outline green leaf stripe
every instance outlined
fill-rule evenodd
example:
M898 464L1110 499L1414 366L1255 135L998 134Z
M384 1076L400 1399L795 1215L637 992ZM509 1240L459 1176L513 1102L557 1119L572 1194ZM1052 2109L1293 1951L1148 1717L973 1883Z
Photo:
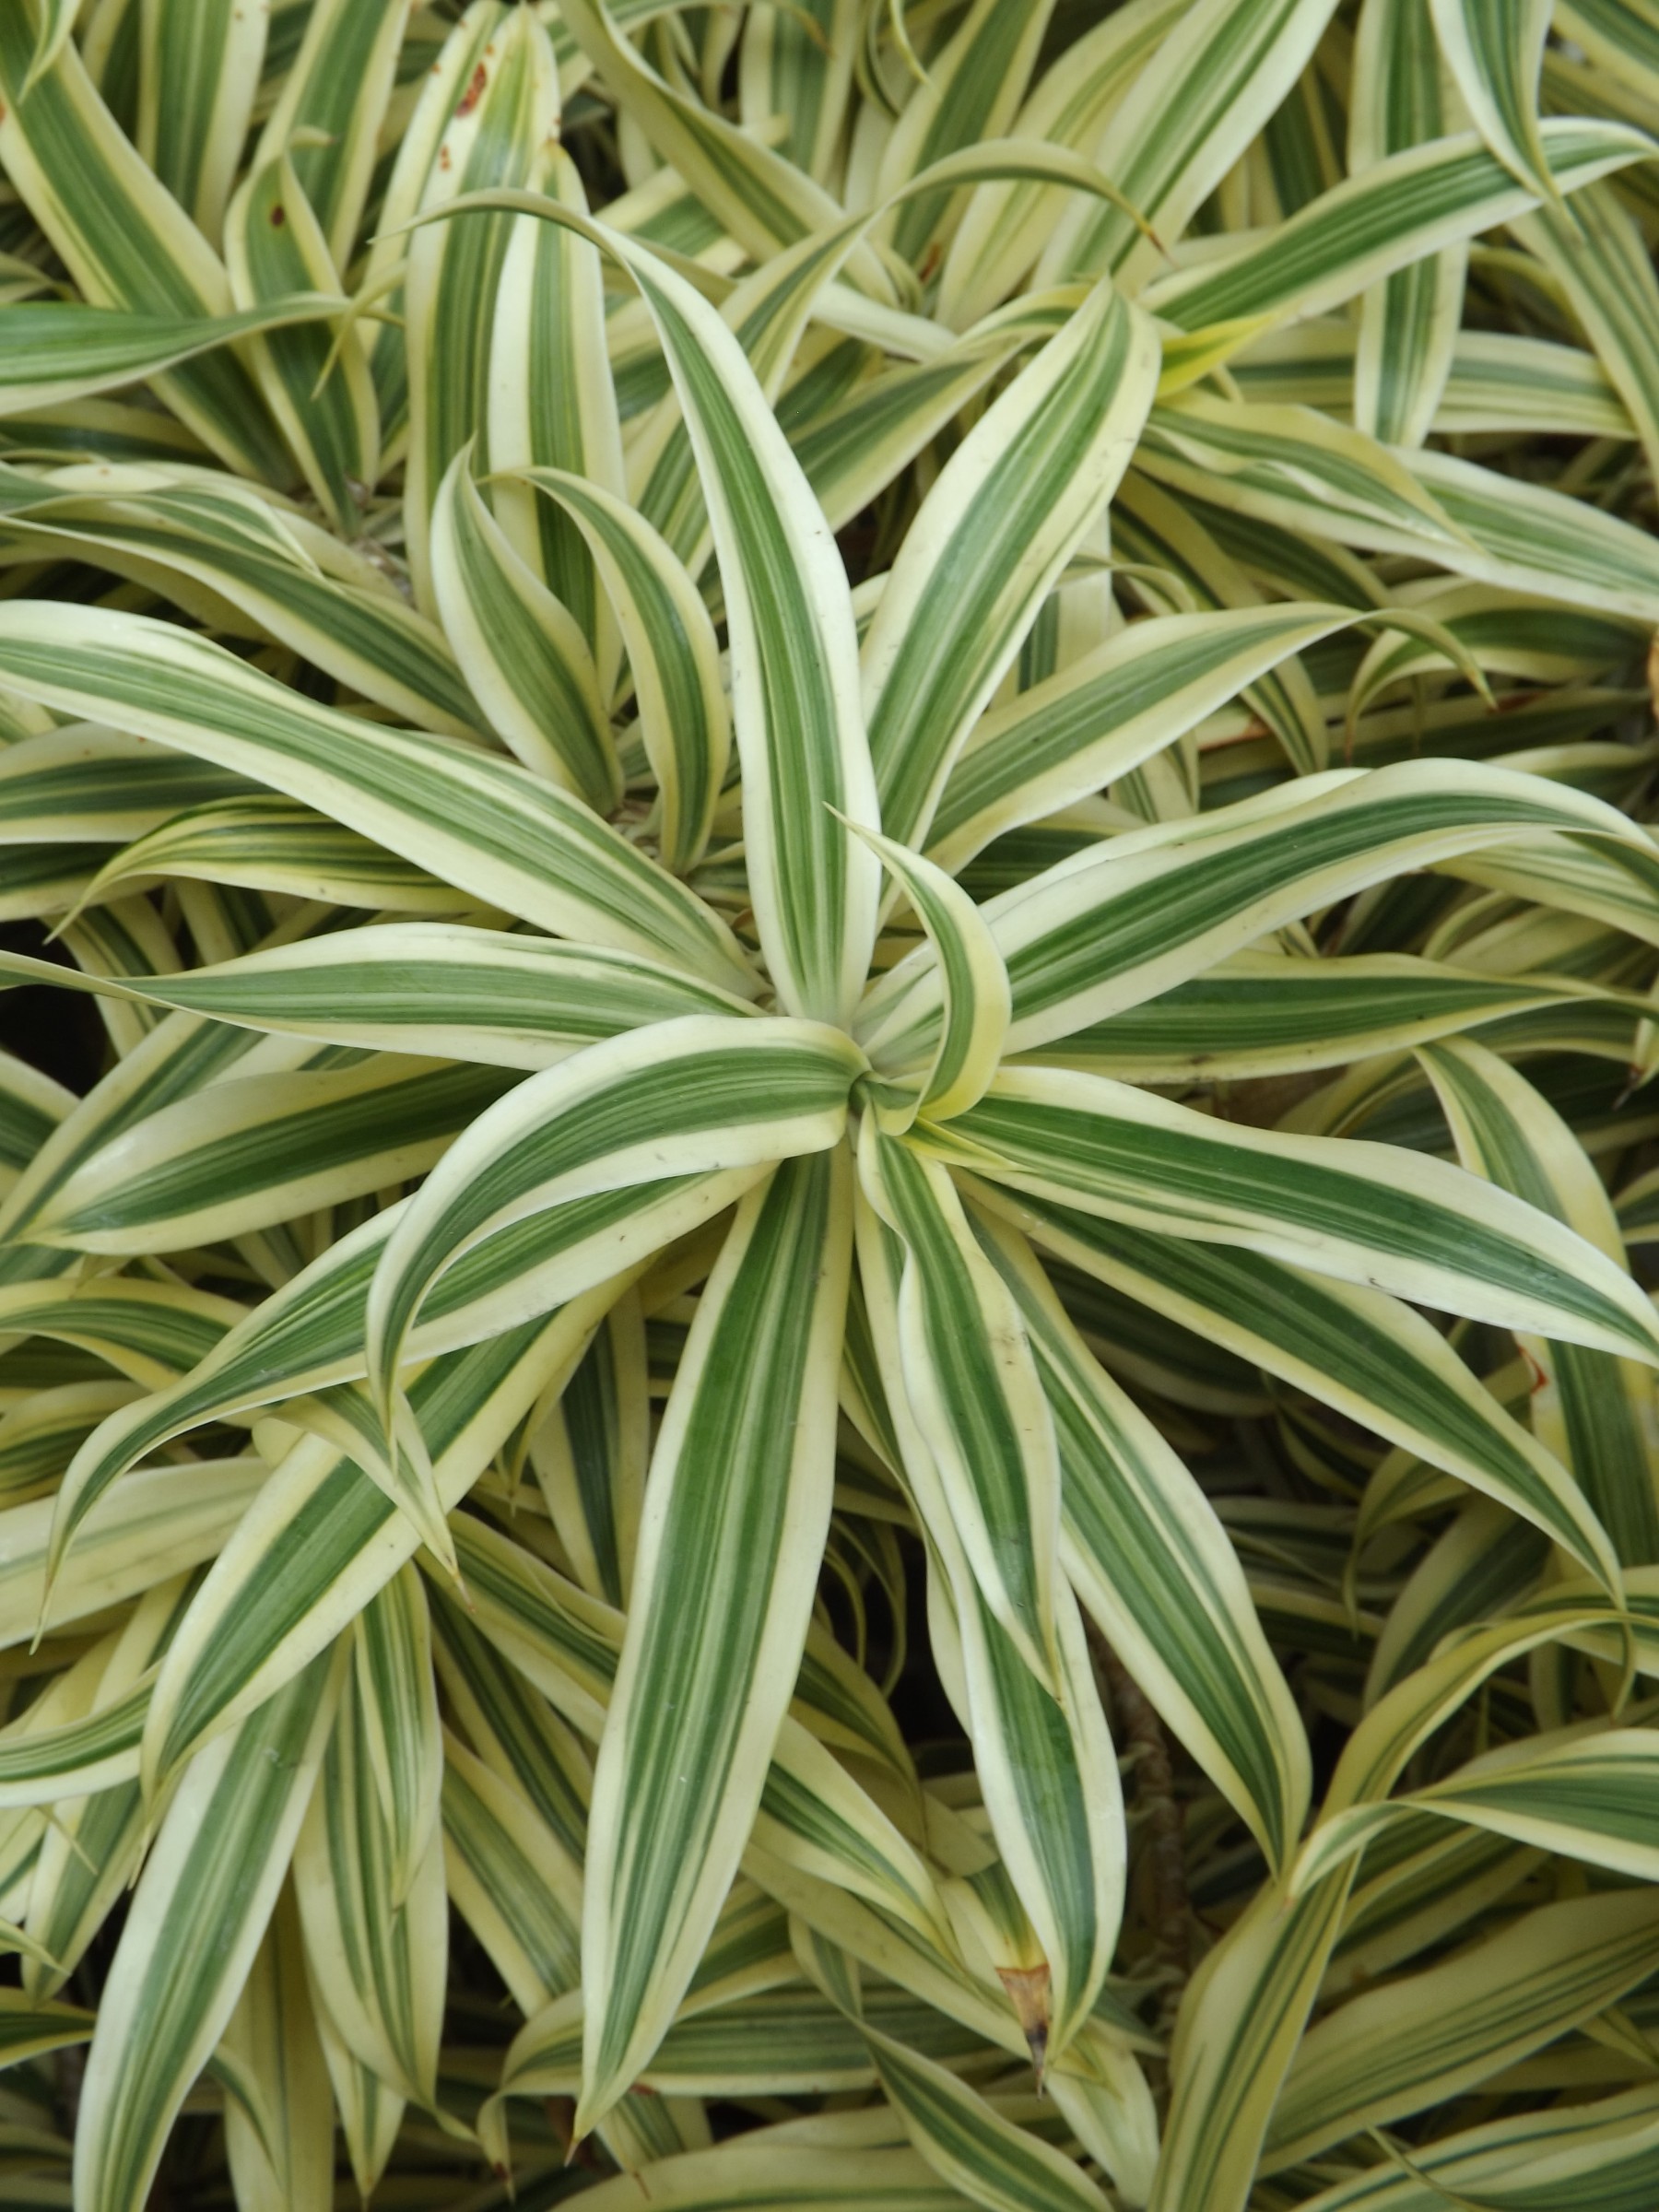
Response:
M504 902L550 930L660 957L742 988L747 971L729 932L700 902L651 867L624 839L574 800L512 764L410 732L396 732L307 702L211 643L143 618L44 603L14 602L0 611L0 670L18 689L182 748L321 806L350 828L443 874L492 903Z
M1410 1189L1401 1186L1390 1147L1220 1126L1212 1118L1103 1079L1030 1069L1006 1073L984 1100L936 1135L941 1149L957 1135L982 1152L973 1164L995 1178L1171 1234L1258 1244L1272 1255L1441 1305L1467 1305L1494 1319L1607 1347L1659 1365L1659 1335L1646 1302L1620 1271L1585 1241L1529 1207L1435 1160L1419 1160Z
M754 1168L833 1144L841 1132L848 1089L862 1063L855 1046L838 1030L785 1018L754 1023L718 1017L692 1016L592 1047L573 1061L530 1078L472 1125L400 1220L382 1258L369 1301L369 1365L379 1392L387 1394L406 1339L431 1284L470 1247L567 1199L725 1169Z
M939 478L888 582L865 648L865 702L883 828L899 841L922 845L945 778L969 728L1016 652L1037 606L1120 478L1155 390L1159 350L1151 324L1105 283L1096 289L978 424Z
M850 1163L837 1152L784 1165L745 1200L700 1305L659 1435L641 1532L632 1606L594 1778L582 1951L587 2009L578 2131L605 2111L650 2057L697 1965L751 1824L806 1628L832 1490L832 1406L851 1253Z
M1085 1605L1176 1730L1259 1833L1273 1861L1282 1863L1300 1831L1311 1783L1302 1725L1257 1623L1234 1555L1196 1486L1148 1421L1094 1360L1037 1269L1012 1241L975 1219L980 1244L1019 1302L1054 1421L1062 1471L1063 1561Z
M84 2207L141 2202L157 2167L172 2118L228 2019L272 1908L313 1782L335 1700L332 1663L320 1657L257 1713L199 1757L163 1820L104 1989L77 2127L76 2181L77 2200Z
M14 417L154 378L198 356L257 334L322 322L341 311L344 300L305 292L265 300L255 306L219 314L167 313L60 301L24 301L5 308L6 350L0 358L0 418Z
M1014 1214L1040 1242L1131 1297L1260 1364L1547 1528L1583 1521L1583 1509L1562 1467L1477 1382L1437 1331L1406 1306L1366 1288L1333 1283L1254 1252L1182 1240L1089 1216L1065 1204L1027 1195ZM999 1212L1008 1206L1005 1192L977 1184Z
M1390 155L1312 202L1263 240L1214 266L1171 277L1147 289L1147 308L1185 331L1259 317L1316 313L1341 303L1369 284L1439 248L1512 219L1537 205L1535 193L1518 184L1473 134L1437 140ZM1638 131L1576 117L1559 117L1542 124L1542 140L1555 181L1567 191L1649 156L1651 145Z

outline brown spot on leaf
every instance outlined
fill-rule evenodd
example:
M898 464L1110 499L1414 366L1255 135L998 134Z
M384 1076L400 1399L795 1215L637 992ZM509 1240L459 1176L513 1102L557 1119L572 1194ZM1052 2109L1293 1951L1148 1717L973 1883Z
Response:
M455 111L457 116L464 116L469 113L476 108L485 90L488 83L488 71L481 62L476 66L466 91Z
M1028 2044L1038 2085L1041 2089L1052 2020L1052 1977L1050 1966L1045 1962L1030 1969L996 1969Z
M275 204L270 212L269 220L272 227L276 228L282 227L286 220L286 212L281 204Z

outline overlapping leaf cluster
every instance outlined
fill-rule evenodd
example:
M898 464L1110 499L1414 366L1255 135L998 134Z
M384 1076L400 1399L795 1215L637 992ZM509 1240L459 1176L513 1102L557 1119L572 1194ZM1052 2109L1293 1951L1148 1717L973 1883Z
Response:
M1659 2194L1659 1320L1628 1253L1659 1235L1650 994L1659 925L1647 646L1659 617L1653 468L1659 460L1659 17L1650 0L811 0L743 7L502 0L0 0L0 901L14 1056L0 1058L0 2194L9 2205L323 2212L354 2186L402 2206L621 2206L1424 2212L1450 2203L1646 2209Z

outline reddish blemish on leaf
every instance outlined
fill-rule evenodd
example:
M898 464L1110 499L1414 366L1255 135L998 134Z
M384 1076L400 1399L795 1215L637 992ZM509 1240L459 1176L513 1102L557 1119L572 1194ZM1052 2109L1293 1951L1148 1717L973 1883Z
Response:
M284 207L279 204L276 204L271 210L269 219L272 227L278 228L282 227L286 220L286 213Z
M466 91L455 112L458 116L464 116L471 112L481 98L488 83L488 72L481 62L475 69Z

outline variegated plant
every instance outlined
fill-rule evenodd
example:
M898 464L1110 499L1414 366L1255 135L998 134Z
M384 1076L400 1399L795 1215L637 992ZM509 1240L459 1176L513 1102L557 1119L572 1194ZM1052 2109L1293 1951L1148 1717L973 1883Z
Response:
M677 9L662 1L0 0L0 897L17 1057L0 1058L0 2199L17 2205L327 2212L343 2165L400 2206L623 2206L1426 2212L1447 2204L1649 2208L1659 2189L1659 1320L1626 1254L1659 1234L1650 1001L1659 924L1645 653L1659 611L1652 466L1659 460L1659 17L1651 1L827 0ZM82 1017L80 1087L40 1072L44 1029Z

